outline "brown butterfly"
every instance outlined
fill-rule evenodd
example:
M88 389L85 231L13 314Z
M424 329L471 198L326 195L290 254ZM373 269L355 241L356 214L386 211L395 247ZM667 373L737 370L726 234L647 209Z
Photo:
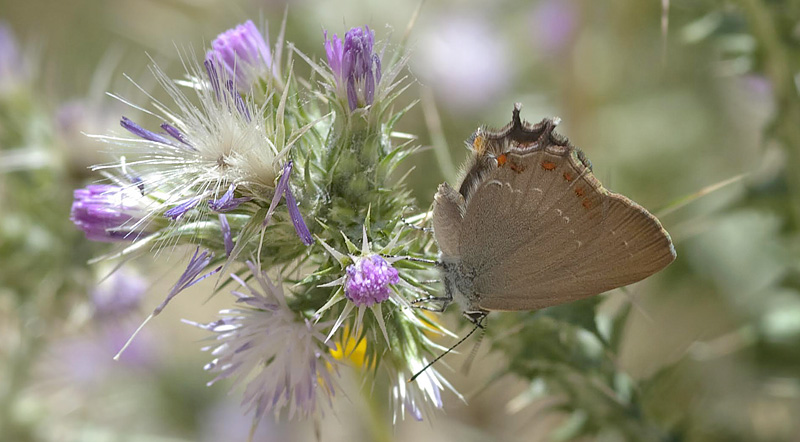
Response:
M458 192L446 183L439 186L433 209L434 234L441 254L439 265L443 273L445 296L427 299L442 302L441 310L454 300L462 306L465 315L478 325L490 311L515 311L539 309L584 298L639 281L661 270L677 257L669 235L656 218L645 209L624 196L609 191L594 177L589 160L564 137L553 132L558 120L545 119L534 126L520 119L520 104L514 107L512 122L498 131L479 129L469 141L474 153Z

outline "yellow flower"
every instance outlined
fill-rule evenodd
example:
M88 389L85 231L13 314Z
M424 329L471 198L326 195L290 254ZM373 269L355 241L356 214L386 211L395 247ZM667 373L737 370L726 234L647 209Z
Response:
M366 363L366 352L367 346L366 339L357 340L350 332L349 327L346 326L340 340L335 344L335 348L331 349L330 352L334 359L344 362L348 362L355 367L365 367Z

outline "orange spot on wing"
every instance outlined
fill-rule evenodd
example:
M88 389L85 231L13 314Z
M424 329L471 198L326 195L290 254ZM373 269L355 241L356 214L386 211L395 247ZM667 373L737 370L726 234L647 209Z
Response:
M542 168L549 171L552 170L554 170L556 168L556 164L554 162L548 161L543 161L541 164Z
M585 198L582 202L583 207L587 209L591 209L593 205L591 200L587 198Z
M507 158L506 154L503 154L498 157L497 158L498 166L502 166L507 162Z
M574 189L576 195L580 197L584 196L585 192L583 187L576 187L575 190Z
M525 167L512 162L508 162L510 169L517 173L522 173L525 169Z
M566 181L571 182L573 179L573 177L571 173L569 172L564 172L563 176Z

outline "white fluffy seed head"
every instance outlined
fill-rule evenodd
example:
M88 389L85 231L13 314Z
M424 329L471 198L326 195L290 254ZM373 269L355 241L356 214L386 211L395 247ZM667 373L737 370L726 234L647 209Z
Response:
M276 130L275 110L268 106L273 100L269 93L263 106L257 105L250 94L240 95L235 88L230 88L231 80L224 69L219 69L210 78L196 62L184 62L188 80L174 81L156 65L150 69L160 85L168 94L173 103L165 104L145 92L151 100L151 109L137 108L176 128L181 134L185 143L165 135L171 144L145 139L129 134L122 136L94 136L104 141L120 145L127 149L119 155L129 155L127 163L119 162L94 167L97 169L117 169L125 175L129 170L140 177L148 191L158 191L167 195L164 202L165 207L194 196L219 197L232 184L240 188L247 196L267 200L271 197L284 155L290 146L283 140L276 142L276 136L283 136L283 132ZM153 132L161 132L159 127L148 127ZM194 97L187 96L186 89L194 92ZM286 146L281 153L276 146Z

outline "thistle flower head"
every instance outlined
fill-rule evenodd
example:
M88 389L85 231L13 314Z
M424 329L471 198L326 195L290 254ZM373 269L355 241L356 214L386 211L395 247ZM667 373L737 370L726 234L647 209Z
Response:
M249 412L253 412L256 420L269 411L277 413L286 408L289 417L308 417L317 411L319 397L331 397L334 393L335 383L330 369L336 362L329 352L333 344L325 344L321 330L331 324L325 323L315 324L307 319L300 318L288 305L281 284L275 285L266 274L248 262L254 279L249 283L232 274L245 290L232 292L243 307L221 311L222 318L209 324L186 322L217 334L216 338L218 345L208 348L215 357L204 369L218 374L209 384L231 377L235 378L234 385L249 379L245 390L244 403Z
M357 336L361 330L364 313L367 308L371 310L388 345L390 342L381 306L383 302L391 299L394 304L405 307L409 307L409 303L392 287L396 285L412 290L417 290L401 278L398 271L390 264L402 258L391 258L387 259L372 251L372 245L368 239L366 226L364 226L360 254L353 253L346 255L339 252L320 239L320 242L330 255L334 257L344 271L344 276L319 287L340 287L325 305L317 311L316 316L321 314L335 304L344 299L349 300L328 334L329 340L353 310L358 309L354 329ZM381 250L393 249L397 240L391 242ZM351 251L358 249L344 237Z
M271 53L267 42L252 21L248 21L218 35L212 43L212 49L206 53L206 60L216 63L225 69L234 81L236 88L243 91L248 91L259 78L264 78L270 74L270 67L272 62Z
M121 126L134 137L114 136L94 136L104 141L121 145L130 149L132 161L96 166L95 169L135 169L143 187L149 192L156 191L159 204L152 205L150 215L163 215L174 220L197 218L193 209L206 210L205 201L213 211L222 212L232 210L244 202L252 200L270 202L276 190L276 178L280 175L283 158L305 128L292 133L290 125L284 124L283 114L267 103L258 107L252 96L240 94L235 88L229 72L207 59L203 68L188 62L190 82L175 83L156 66L152 70L160 84L167 92L174 103L173 108L157 101L153 114L163 120L159 130L150 130L125 117L121 121ZM196 100L189 98L178 85L189 86L196 96Z
M361 107L372 105L375 96L376 88L381 79L381 64L380 57L373 52L374 40L374 32L366 26L362 28L353 28L346 33L344 43L335 33L329 41L326 30L324 44L329 66L334 75L339 91L344 92L351 112Z
M344 287L345 297L357 306L368 306L388 300L392 291L390 286L399 283L398 271L379 255L375 254L367 256L356 258L355 263L347 266Z
M84 188L74 190L74 199L71 210L70 219L77 227L85 232L87 239L104 242L131 241L151 233L143 219L147 204L141 195L132 189L113 185L90 185Z

